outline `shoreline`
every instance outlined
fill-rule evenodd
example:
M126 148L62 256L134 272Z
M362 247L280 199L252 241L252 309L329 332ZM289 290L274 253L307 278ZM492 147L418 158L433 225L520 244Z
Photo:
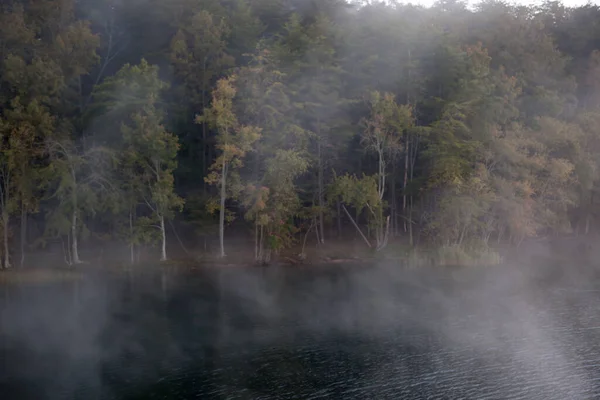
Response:
M115 273L166 270L177 273L198 272L220 268L234 269L259 268L274 268L311 269L355 267L390 266L401 269L431 268L445 270L479 269L494 265L522 264L555 262L570 263L574 262L591 263L600 258L600 251L596 251L590 244L596 241L595 237L570 237L538 238L527 241L517 248L498 247L485 249L481 254L485 256L490 254L494 257L484 257L468 254L461 249L461 254L444 254L457 248L434 248L411 250L399 243L381 252L371 252L356 247L354 243L334 243L312 250L308 257L302 259L296 255L298 249L290 249L276 257L269 264L263 265L255 263L251 252L243 248L232 249L231 254L223 259L206 254L179 256L167 261L145 261L132 265L127 262L87 262L73 266L62 264L47 265L43 267L35 266L13 267L9 269L0 269L0 285L9 283L41 283L73 280L92 273ZM464 255L471 258L465 260L459 258Z

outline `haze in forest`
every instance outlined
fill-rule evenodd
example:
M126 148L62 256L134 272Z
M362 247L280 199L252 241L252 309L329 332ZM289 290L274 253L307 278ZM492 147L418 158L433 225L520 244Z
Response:
M334 244L348 257L356 251L411 257L417 251L438 263L499 263L503 252L536 238L597 234L600 100L600 32L597 24L600 8L591 4L572 8L555 1L536 6L516 6L489 0L472 8L455 1L440 1L430 8L372 2L361 5L341 0L145 0L125 1L107 0L3 1L0 17L0 130L4 142L0 152L0 206L3 266L36 265L41 260L76 265L85 262L139 262L143 260L227 255L266 264L274 259L301 260Z
M597 1L583 0L567 0L561 2L564 6L569 7L581 7L587 5L596 5L599 3ZM515 0L507 2L513 5L528 6L541 6L546 2L543 0ZM407 0L405 1L398 1L399 3L406 4L412 4L427 7L431 7L436 4L436 0L415 0L413 1ZM471 6L475 6L479 3L476 1L467 1L466 3Z

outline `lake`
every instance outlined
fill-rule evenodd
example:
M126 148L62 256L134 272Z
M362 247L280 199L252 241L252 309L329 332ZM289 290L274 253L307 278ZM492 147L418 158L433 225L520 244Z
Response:
M600 396L600 288L595 270L576 269L500 267L458 270L403 270L393 265L375 267L338 265L329 267L285 268L210 268L186 273L155 270L106 274L88 273L78 280L39 284L3 285L0 289L0 392L3 399L305 399L587 399Z

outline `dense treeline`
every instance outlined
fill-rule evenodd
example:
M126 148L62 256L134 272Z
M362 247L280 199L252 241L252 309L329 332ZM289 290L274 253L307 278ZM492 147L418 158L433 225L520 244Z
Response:
M3 267L23 263L29 250L52 241L61 243L67 263L80 264L79 247L110 240L126 243L134 263L142 246L158 244L161 259L167 259L167 235L192 225L199 239L186 236L188 245L205 236L221 238L217 246L201 249L226 254L228 233L241 231L254 246L257 261L267 261L280 250L316 237L320 243L349 236L378 251L392 241L482 256L493 243L517 245L528 237L566 233L588 234L597 230L600 147L600 6L567 8L556 1L532 8L488 0L471 9L456 1L442 1L431 7L337 0L10 0L2 2L0 17L0 211Z

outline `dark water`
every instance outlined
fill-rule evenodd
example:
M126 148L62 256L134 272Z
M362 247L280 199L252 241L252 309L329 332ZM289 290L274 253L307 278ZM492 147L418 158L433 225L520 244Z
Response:
M514 268L451 272L427 271L399 271L394 268L336 268L312 270L275 269L215 270L191 274L151 272L108 276L92 274L77 282L0 287L0 399L321 399L588 399L600 396L600 288L594 273L547 272L532 274Z

